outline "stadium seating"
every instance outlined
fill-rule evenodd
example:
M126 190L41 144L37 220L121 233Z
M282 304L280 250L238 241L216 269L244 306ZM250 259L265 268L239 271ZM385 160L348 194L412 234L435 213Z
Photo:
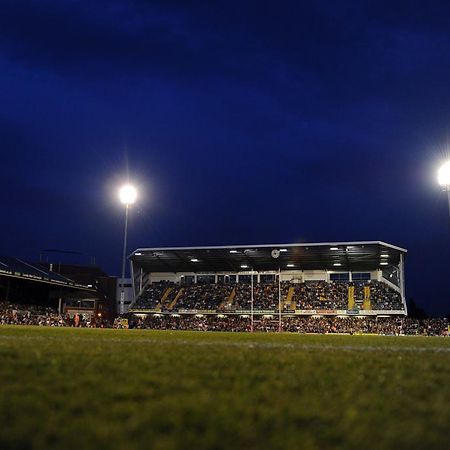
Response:
M284 280L281 284L281 302L283 310L295 309L306 310L345 310L349 309L364 310L403 310L403 305L400 294L383 282L376 281L351 283L347 282L336 282L314 281L302 283L290 283ZM157 309L166 311L189 310L250 310L252 302L251 287L249 283L240 283L232 285L218 284L196 284L183 286L167 283L156 283L147 287L132 307L133 310ZM255 283L253 289L253 310L263 310L274 311L278 310L279 300L278 283Z
M254 309L261 310L277 310L279 307L279 288L278 283L257 283L254 285L253 300ZM247 310L251 309L251 288L250 284L245 283L236 285L236 293L233 304L236 309L242 309ZM287 295L289 288L289 282L281 282L281 297L282 305L286 300Z
M198 310L216 310L230 295L233 289L233 286L221 284L198 284L196 285L186 286L177 300L176 307L177 309Z
M169 283L154 283L148 286L140 296L135 303L133 307L137 309L155 309L161 302L166 291L172 287L173 285Z
M393 290L387 285L381 282L374 281L370 285L370 295L371 309L378 310L399 310L403 308L401 296L397 292Z
M320 280L319 282L301 283L295 286L294 297L296 300L298 309L347 309L348 299L348 290L349 284L342 282L332 282L328 283Z

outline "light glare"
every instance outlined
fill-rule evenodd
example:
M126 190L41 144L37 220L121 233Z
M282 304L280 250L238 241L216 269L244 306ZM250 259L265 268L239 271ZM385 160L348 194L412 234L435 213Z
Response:
M128 184L123 186L122 186L119 191L119 198L122 204L129 205L135 203L137 196L137 192L134 186Z
M450 185L450 161L448 161L441 166L438 172L438 181L441 186L445 187L449 187Z

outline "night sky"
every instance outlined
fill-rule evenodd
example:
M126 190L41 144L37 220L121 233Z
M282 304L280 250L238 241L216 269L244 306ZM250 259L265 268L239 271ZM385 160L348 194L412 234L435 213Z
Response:
M140 197L130 216L129 251L136 247L381 240L407 248L406 273L407 295L431 313L450 312L450 224L446 196L437 184L435 172L448 153L450 138L450 6L447 1L261 2L132 1L38 1L2 0L0 18L0 83L1 195L2 201L0 254L38 260L43 248L80 251L77 262L89 263L91 256L112 275L120 272L124 210L117 200L117 188L128 176L139 186ZM54 262L63 256L50 255Z

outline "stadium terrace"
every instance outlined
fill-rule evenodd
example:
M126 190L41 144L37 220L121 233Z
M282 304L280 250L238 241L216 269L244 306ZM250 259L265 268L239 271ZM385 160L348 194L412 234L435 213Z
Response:
M250 314L270 316L275 313L287 316L405 316L407 312L405 297L404 264L407 250L381 241L364 241L360 242L341 242L200 247L162 248L138 248L129 256L134 295L129 311L135 314L190 314L243 315Z

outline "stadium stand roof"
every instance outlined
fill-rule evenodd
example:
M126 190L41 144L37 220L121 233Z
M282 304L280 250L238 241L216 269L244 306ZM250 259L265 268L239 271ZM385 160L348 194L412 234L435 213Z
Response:
M0 256L0 276L3 276L38 282L44 282L44 283L78 289L93 290L84 285L78 284L72 280L64 276L38 264L29 263L20 259L6 256Z
M264 271L279 270L322 270L326 269L338 271L367 271L379 269L399 264L401 254L406 254L407 250L381 241L364 241L360 242L295 243L291 244L241 245L202 247L158 248L138 248L129 257L135 267L141 268L147 272L201 272L205 273L224 272L241 272L247 270Z

